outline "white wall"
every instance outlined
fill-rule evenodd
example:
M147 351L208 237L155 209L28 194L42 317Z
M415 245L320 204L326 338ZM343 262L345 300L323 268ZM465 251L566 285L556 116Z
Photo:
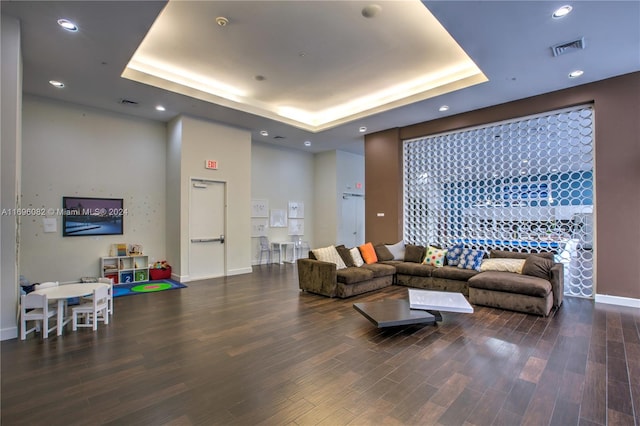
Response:
M165 227L166 243L166 259L172 267L172 273L177 277L182 269L181 260L181 230L179 225L181 218L181 177L180 173L181 153L182 123L181 118L176 118L169 123L167 127L166 193L166 223Z
M315 155L314 191L315 209L317 219L314 223L314 235L316 235L315 243L311 248L324 247L336 244L338 224L337 168L336 151L330 151L321 153Z
M289 201L304 202L304 239L312 246L315 239L314 226L315 219L314 186L314 155L305 152L285 149L270 145L259 143L253 143L251 162L252 173L251 188L251 198L268 200L270 209L280 209L287 210ZM291 237L288 233L288 228L274 228L268 227L268 236L271 241L290 241ZM257 264L259 257L259 238L252 238L252 263ZM263 257L263 263L267 262Z
M336 160L337 164L336 169L337 178L336 176L337 189L340 195L343 193L359 194L364 195L365 191L364 181L365 173L365 166L364 157L365 156L341 151L336 151ZM357 188L357 183L361 183L361 187Z
M61 209L63 196L77 196L123 198L127 213L124 218L124 234L115 236L90 236L62 237L62 222L60 214L53 216L57 222L57 233L44 233L41 217L24 217L21 226L20 273L33 283L52 280L63 282L76 281L84 276L100 276L100 257L109 255L110 245L116 243L141 244L150 261L165 259L165 206L166 124L55 101L25 95L23 109L23 140L22 207Z
M364 194L364 156L340 151L330 151L315 155L314 189L315 209L317 219L315 222L314 231L317 236L314 247L323 247L336 244L339 238L339 233L342 217L342 196L345 192L357 194ZM362 183L362 188L356 188L356 183Z
M1 85L2 89L1 120L1 147L0 151L1 175L0 199L2 209L13 209L19 206L18 196L20 186L21 150L22 66L20 48L20 26L16 19L1 15ZM17 337L17 324L16 319L18 292L18 274L19 266L16 243L18 236L17 215L2 214L0 230L0 253L1 257L0 280L0 340Z
M198 178L226 182L227 202L226 233L225 237L226 255L226 275L233 275L251 272L250 227L251 169L251 132L193 118L184 116L180 118L181 131L180 152L181 157L180 168L180 194L181 216L180 220L181 276L188 275L189 225L189 198L191 178ZM205 160L218 160L218 170L205 169Z

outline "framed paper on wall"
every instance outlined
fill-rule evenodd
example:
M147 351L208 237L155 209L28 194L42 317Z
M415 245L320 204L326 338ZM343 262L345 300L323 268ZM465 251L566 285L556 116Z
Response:
M270 226L273 227L287 227L287 219L286 212L285 210L277 209L273 209L271 210L270 221Z
M265 219L259 218L251 218L251 237L256 237L267 236L268 219L264 218Z
M269 215L269 204L268 200L260 199L253 199L251 206L251 216L254 217L267 218Z
M304 218L304 203L302 202L293 201L289 201L288 206L288 217L291 218Z
M304 219L289 219L288 230L288 234L291 235L304 235Z

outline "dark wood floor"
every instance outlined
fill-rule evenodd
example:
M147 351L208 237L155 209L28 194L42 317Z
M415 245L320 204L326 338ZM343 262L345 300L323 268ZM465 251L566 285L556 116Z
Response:
M255 425L367 425L372 424L433 425L640 425L640 311L594 303L586 299L569 298L553 318L544 318L477 306L474 314L445 313L442 324L379 330L351 307L356 301L406 297L406 287L396 287L342 301L299 292L294 265L257 267L252 274L189 284L188 288L158 293L116 298L113 322L95 333L87 328L44 340L32 335L25 341L12 340L1 343L1 425Z

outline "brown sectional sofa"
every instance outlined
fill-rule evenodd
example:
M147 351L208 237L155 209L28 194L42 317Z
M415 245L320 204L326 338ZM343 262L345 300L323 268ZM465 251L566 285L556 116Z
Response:
M507 258L526 259L530 256L537 256L528 262L535 266L538 262L547 266L534 271L534 275L519 274L514 272L486 271L482 272L450 266L436 267L420 263L396 260L382 260L377 263L368 264L358 267L353 266L337 270L336 264L316 260L310 251L310 259L297 259L300 290L332 297L344 298L386 287L394 284L423 289L442 291L459 292L468 297L469 303L547 316L553 308L558 308L562 303L564 287L563 264L553 263L553 253L538 253L534 254L492 250L489 255L490 258Z

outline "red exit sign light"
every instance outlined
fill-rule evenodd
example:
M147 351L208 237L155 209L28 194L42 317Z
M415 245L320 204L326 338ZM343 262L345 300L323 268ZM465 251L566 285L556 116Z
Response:
M217 170L218 168L218 162L215 160L206 160L205 163L205 168L208 169Z

